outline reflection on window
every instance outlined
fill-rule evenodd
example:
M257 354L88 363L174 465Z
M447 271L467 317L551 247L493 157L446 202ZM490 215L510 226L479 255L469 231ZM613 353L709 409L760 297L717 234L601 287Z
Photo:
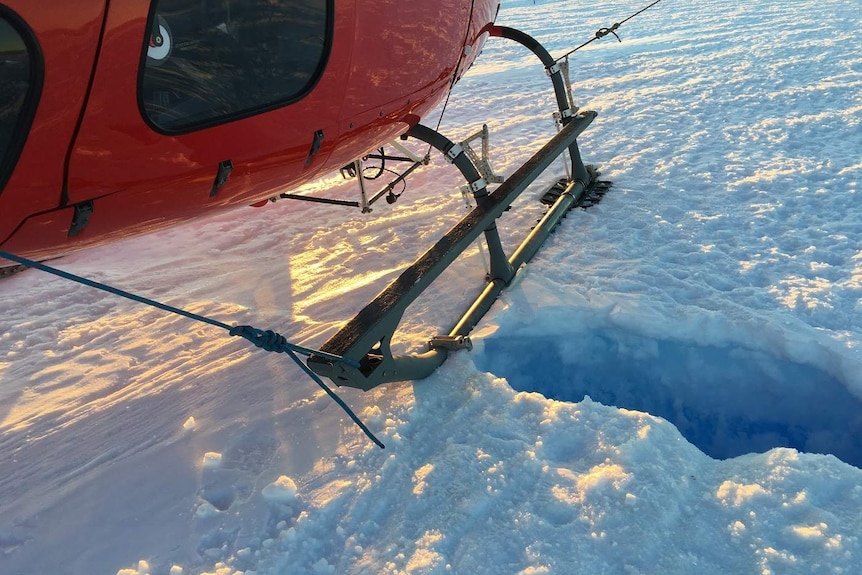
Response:
M21 36L9 22L0 15L0 190L10 174L20 146L14 144L27 98L31 83L31 62L27 47Z
M158 129L169 132L185 131L224 121L283 104L303 96L315 82L326 52L330 0L156 0L146 49L146 54L140 88L144 116Z

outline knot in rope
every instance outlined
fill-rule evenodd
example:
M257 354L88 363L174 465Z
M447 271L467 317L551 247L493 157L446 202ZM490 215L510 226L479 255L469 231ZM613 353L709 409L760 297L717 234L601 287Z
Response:
M355 414L345 402L322 381L296 354L314 356L333 361L337 361L358 368L358 361L321 351L307 348L289 343L285 337L271 330L262 330L249 326L230 326L220 321L147 298L92 280L4 251L0 250L0 257L59 277L184 317L224 329L232 336L241 336L260 348L270 352L285 353L320 387L338 404L358 427L377 445L383 449L384 446Z
M617 35L615 31L620 27L620 23L615 23L610 27L603 27L598 30L595 34L595 38L599 39L610 34L614 35L619 42L621 42L621 38Z
M230 329L229 334L232 336L238 336L246 339L256 346L270 352L285 353L290 347L285 337L278 333L272 330L261 330L248 325L236 326Z
M615 23L610 27L603 27L596 31L593 38L591 38L585 42L555 59L555 62L559 62L587 45L608 35L612 35L620 42L622 42L621 38L616 34L616 30L623 24L661 2L663 0L654 0L653 2L624 19L619 22Z

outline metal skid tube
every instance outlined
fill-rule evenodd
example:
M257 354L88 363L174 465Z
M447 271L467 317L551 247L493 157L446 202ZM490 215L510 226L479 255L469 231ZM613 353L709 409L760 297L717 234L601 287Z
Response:
M495 221L524 190L565 150L570 147L596 116L596 112L586 111L573 116L568 124L491 194L484 189L477 194L477 206L433 246L322 346L322 351L349 358L359 363L359 368L315 356L309 357L308 366L317 373L330 378L338 385L368 390L387 382L424 379L443 363L448 352L445 347L437 347L423 354L396 357L391 354L390 342L407 307L475 240L484 233L491 249L494 235L489 237L488 230L496 231ZM451 336L466 335L487 311L502 289L511 281L515 268L530 259L562 215L582 193L588 182L575 180L533 232L509 259L504 259L506 272L495 277L493 269L489 285L451 332ZM421 126L424 135L431 138L437 133ZM441 149L452 144L444 138ZM471 171L465 166L462 173ZM496 242L502 252L498 237Z
M565 214L578 203L588 189L588 184L578 180L569 183L566 189L507 261L516 270L525 264L529 262ZM468 335L490 308L508 284L497 278L491 280L464 315L449 333L449 337L454 338Z

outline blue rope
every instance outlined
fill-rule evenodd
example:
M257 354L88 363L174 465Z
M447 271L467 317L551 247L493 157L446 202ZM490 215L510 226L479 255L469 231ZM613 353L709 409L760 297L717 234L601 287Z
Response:
M355 360L321 351L296 345L288 342L285 337L271 330L262 330L249 326L231 326L222 322L147 298L95 281L7 252L0 250L0 257L93 288L194 320L227 330L231 336L242 337L258 347L267 351L286 354L339 405L357 426L379 447L384 448L384 444L372 433L344 401L313 372L297 355L315 356L343 363L358 368L359 364Z

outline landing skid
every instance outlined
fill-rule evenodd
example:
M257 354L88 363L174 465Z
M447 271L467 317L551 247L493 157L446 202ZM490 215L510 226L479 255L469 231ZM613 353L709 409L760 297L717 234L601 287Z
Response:
M432 247L321 347L322 351L351 359L358 363L357 367L312 356L307 364L314 371L333 380L337 385L354 387L367 390L388 382L423 379L442 364L450 350L470 347L468 335L513 278L517 269L530 260L567 211L575 206L595 188L597 179L570 181L541 220L511 256L505 257L497 235L495 221L511 204L560 154L574 143L577 137L596 117L596 113L589 111L577 114L564 128L493 192L476 197L478 205ZM484 233L491 257L491 278L480 295L446 335L432 339L427 353L394 357L389 345L407 307L474 241Z
M442 238L321 347L321 351L351 360L354 365L312 355L307 365L317 374L330 378L337 385L369 390L384 383L426 378L443 363L450 350L471 349L469 334L512 280L520 267L530 261L551 232L571 208L595 204L610 187L610 182L598 180L598 171L582 162L576 139L595 120L596 112L578 110L574 105L570 86L564 75L564 67L557 63L540 44L526 34L510 28L493 26L490 35L519 42L539 57L551 78L559 111L555 114L561 130L534 155L491 193L486 186L497 177L484 160L467 145L456 144L438 132L420 124L410 129L406 135L421 140L439 151L456 166L467 181L465 193L472 193L476 206ZM394 357L391 350L392 338L408 306L474 242L483 234L490 262L487 285L447 334L431 338L428 352ZM495 222L525 190L556 160L565 154L569 157L566 167L568 177L554 186L542 199L550 208L512 254L507 256L502 246ZM481 156L487 160L487 149Z
M4 279L25 271L31 269L30 266L19 264L13 264L8 266L0 267L0 279ZM49 258L47 259L40 260L40 264L41 263L54 260L60 258Z
M586 165L587 170L593 183L590 187L587 193L583 195L577 204L577 206L583 209L587 209L598 204L612 186L612 182L598 179L600 172L592 165ZM548 189L540 198L541 203L549 206L553 206L559 198L566 190L568 186L569 180L565 178L559 180L548 188Z
M0 279L6 278L29 269L27 266L17 264L13 265L4 267L0 267Z

